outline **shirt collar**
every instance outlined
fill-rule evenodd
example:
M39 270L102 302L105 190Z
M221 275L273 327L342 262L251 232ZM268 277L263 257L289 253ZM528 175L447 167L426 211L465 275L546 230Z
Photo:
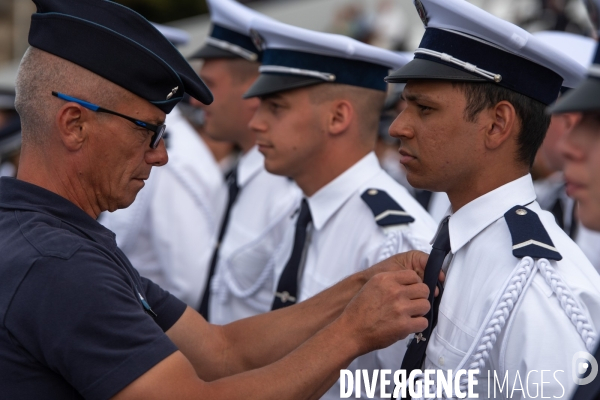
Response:
M331 182L322 188L313 195L307 199L311 213L313 224L316 230L320 230L337 210L369 179L382 170L375 154L371 152Z
M255 176L264 168L264 156L258 151L258 146L254 146L254 147L241 157L238 164L237 169L237 182L239 187L243 187Z
M516 205L526 205L534 201L536 197L532 180L531 175L527 175L508 183L472 201L451 215L449 222L449 229L452 254L454 254L483 230L500 218L510 209Z
M2 177L0 180L0 208L38 212L55 217L63 222L72 226L82 233L82 236L88 237L113 251L117 248L115 234L103 226L74 204L65 198L59 195L40 187L14 178Z

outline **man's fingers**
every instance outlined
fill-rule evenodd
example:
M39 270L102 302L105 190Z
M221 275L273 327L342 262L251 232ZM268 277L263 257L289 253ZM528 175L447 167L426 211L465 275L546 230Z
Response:
M415 318L411 318L409 322L407 327L410 332L413 333L423 332L428 326L428 322L426 318L422 316L419 316Z
M428 313L430 309L430 304L428 300L426 299L419 299L411 301L410 309L409 312L412 317L421 317Z
M422 299L428 299L429 295L429 290L428 286L424 284L419 282L420 283L416 283L408 285L404 285L402 290L404 291L406 297L411 300Z
M403 285L411 285L413 284L422 283L422 278L418 275L416 271L408 270L401 270L403 271L398 271L386 273L385 278L390 277L397 283Z

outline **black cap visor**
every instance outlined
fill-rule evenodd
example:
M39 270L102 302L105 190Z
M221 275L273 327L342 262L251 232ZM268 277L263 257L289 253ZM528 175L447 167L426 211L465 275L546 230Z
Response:
M411 61L385 78L385 81L389 83L406 83L410 80L416 79L429 80L443 80L454 81L477 82L490 82L490 80L484 78L470 73L464 70L459 67L455 68L436 62L424 59L418 59L416 58Z
M213 46L209 44L205 44L204 46L190 56L189 59L206 59L229 58L243 58L238 55L232 52Z
M596 111L600 111L600 79L587 78L576 88L569 91L547 109L547 114L556 114L574 112Z
M257 79L243 97L246 99L256 97L264 96L280 92L318 84L325 83L325 81L320 79L297 75L267 74L260 74Z

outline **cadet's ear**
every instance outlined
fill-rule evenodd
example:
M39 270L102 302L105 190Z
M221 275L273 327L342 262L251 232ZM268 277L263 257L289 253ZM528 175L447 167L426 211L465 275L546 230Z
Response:
M514 135L516 136L520 128L520 123L517 117L516 111L513 105L507 101L501 101L488 110L482 112L481 117L486 118L484 121L485 131L485 145L489 150L493 150L501 146L508 139Z
M351 123L354 118L355 110L351 102L347 100L337 100L332 102L328 119L328 131L333 135L338 135L347 131Z
M89 123L89 116L90 112L78 104L71 102L61 107L56 116L56 122L61 141L69 151L75 151L79 150L87 138L88 132L91 127Z

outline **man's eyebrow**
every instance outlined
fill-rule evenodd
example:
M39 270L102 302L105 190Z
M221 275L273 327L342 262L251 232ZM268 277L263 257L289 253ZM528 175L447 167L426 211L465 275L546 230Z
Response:
M413 101L413 102L421 100L429 100L429 97L425 95L419 94L418 93L416 94L403 92L402 96L404 100L409 101Z

